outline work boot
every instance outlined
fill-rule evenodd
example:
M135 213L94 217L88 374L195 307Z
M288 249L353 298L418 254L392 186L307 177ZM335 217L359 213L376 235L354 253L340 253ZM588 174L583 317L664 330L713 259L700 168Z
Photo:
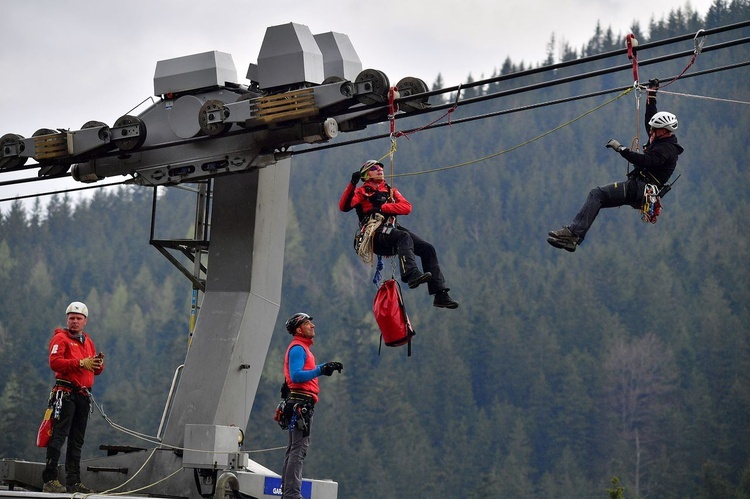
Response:
M78 482L71 486L67 486L67 492L71 493L75 493L92 494L95 492L80 482Z
M550 236L547 240L548 243L554 247L561 249L565 249L566 251L573 252L575 251L577 246L577 242L569 240L558 239Z
M578 239L566 225L562 229L554 231L549 231L548 234L551 237L559 239L573 239L577 241Z
M441 290L436 293L433 302L433 306L440 308L455 309L459 307L459 303L451 298L448 293L448 290Z
M416 288L420 285L428 281L432 278L431 272L421 273L417 270L410 273L406 280L410 289Z
M563 227L562 229L555 231L551 231L548 233L550 237L546 241L554 247L566 250L570 252L574 252L581 239L572 233L568 227Z
M49 493L66 493L67 491L66 487L62 485L60 481L56 479L54 479L44 483L42 491Z

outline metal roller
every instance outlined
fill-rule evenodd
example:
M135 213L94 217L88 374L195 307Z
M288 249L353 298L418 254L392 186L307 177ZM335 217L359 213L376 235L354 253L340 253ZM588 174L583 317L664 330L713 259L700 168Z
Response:
M0 170L5 169L13 169L18 168L24 165L28 158L26 157L21 157L20 154L24 149L23 136L17 134L9 133L0 137Z
M85 123L81 128L81 130L89 129L94 128L101 128L97 134L99 139L103 142L109 142L110 138L110 130L109 126L105 123L98 121L93 120Z
M226 132L231 128L232 124L223 120L229 116L229 112L225 107L222 101L216 99L212 99L205 102L199 111L199 123L201 131L207 135L214 136L220 135Z
M401 99L411 96L425 93L429 91L427 84L421 79L413 77L405 77L398 82L396 86L399 91ZM407 112L424 109L428 107L428 103L429 97L425 96L421 96L413 99L403 100L399 102L399 107L402 111Z
M131 151L142 146L146 139L147 134L144 122L136 116L128 115L124 115L115 121L112 131L112 139L116 147L122 151Z
M358 89L362 88L366 93L358 93L357 100L363 104L373 104L387 102L387 98L390 85L388 77L381 71L373 69L366 69L359 73L355 81L355 85Z

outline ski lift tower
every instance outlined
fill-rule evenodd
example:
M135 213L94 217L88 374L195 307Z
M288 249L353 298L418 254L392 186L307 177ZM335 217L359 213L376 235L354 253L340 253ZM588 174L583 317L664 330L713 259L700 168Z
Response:
M193 260L197 273L181 269L204 295L187 355L171 390L158 436L160 443L152 448L101 446L109 455L82 463L83 481L97 490L175 498L235 497L268 498L280 496L280 475L254 462L241 446L276 321L280 304L291 161L290 146L327 142L342 132L351 132L388 119L389 80L383 72L363 68L347 36L332 32L315 35L304 25L292 23L268 28L257 60L247 71L248 84L239 84L231 54L208 52L157 62L154 80L155 102L138 115L123 115L111 126L91 120L79 130L41 129L28 138L12 133L0 136L0 172L22 169L29 158L36 160L40 177L70 175L79 182L92 183L113 176L129 176L133 184L152 188L188 183L211 186L204 213L211 213L204 238L186 241L150 241L168 256L167 249L178 249ZM0 478L11 490L0 491L0 497L41 497L43 464L5 458L0 463ZM408 76L395 85L402 99L413 96L402 113L428 108L425 83ZM332 480L304 479L303 496L313 499L336 499L339 484ZM205 267L199 259L202 253L209 255Z

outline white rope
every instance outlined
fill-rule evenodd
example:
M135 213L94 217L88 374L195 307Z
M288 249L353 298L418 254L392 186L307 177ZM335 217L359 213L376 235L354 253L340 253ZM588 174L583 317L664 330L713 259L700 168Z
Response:
M723 102L748 105L750 104L750 102L731 99L727 99L707 96L695 95L675 92L663 90L659 90L659 93L673 95L677 96L694 98L713 101Z
M362 241L357 251L358 254L364 263L372 265L374 258L374 253L372 243L374 233L381 225L384 219L383 215L379 213L375 213L369 220L362 230L363 232Z

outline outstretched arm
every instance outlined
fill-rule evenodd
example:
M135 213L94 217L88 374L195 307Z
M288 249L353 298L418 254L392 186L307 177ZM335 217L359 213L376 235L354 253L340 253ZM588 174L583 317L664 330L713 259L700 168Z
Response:
M303 369L306 359L305 349L298 345L291 348L289 354L289 360L290 376L293 383L300 383L311 380L321 375L320 367L316 366L313 370L305 370Z

